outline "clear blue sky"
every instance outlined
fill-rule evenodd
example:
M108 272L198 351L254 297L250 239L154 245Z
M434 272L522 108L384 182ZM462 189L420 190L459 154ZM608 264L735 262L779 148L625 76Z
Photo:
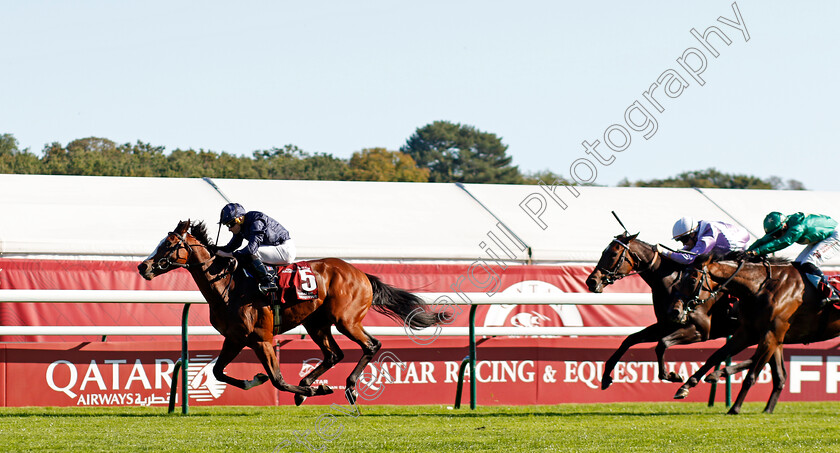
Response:
M840 59L840 2L737 1L749 38L717 18L736 19L731 1L608 1L567 2L517 1L207 2L142 1L3 2L0 132L13 134L23 147L39 153L46 143L98 135L121 143L139 140L170 149L192 147L248 155L255 150L293 144L309 152L325 152L344 158L365 147L399 148L416 129L437 119L466 124L502 137L515 164L524 171L549 170L569 177L575 160L587 157L597 172L595 183L613 185L625 177L631 180L659 178L713 166L725 172L798 179L810 189L840 191L840 159L837 147ZM629 130L623 113L636 101L650 110L659 127L649 139L631 130L631 144L621 153L605 148L603 134L614 123ZM663 112L655 111L642 94L669 68L681 73L689 85L672 99L659 92ZM689 48L699 48L707 59L701 87L676 61ZM689 32L693 27L701 33L714 24L732 41L728 47L715 37L708 39L720 54L713 58ZM606 166L585 153L582 141L601 140L599 150ZM589 178L586 167L578 166L581 179Z

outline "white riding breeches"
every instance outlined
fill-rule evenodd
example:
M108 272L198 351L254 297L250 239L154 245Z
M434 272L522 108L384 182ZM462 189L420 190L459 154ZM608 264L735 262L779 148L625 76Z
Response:
M296 255L296 247L293 240L289 239L282 244L275 246L262 246L257 249L258 256L263 263L270 264L289 264L295 261Z
M840 252L840 230L836 230L828 237L818 243L807 245L794 261L798 263L804 263L809 262L818 267L825 261L833 257Z

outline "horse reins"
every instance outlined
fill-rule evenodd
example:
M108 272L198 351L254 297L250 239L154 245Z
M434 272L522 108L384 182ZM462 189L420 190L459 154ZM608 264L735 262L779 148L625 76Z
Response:
M703 269L701 272L702 275L701 282L697 290L697 294L690 300L686 303L686 311L689 312L693 311L695 307L705 304L709 300L716 298L718 294L722 292L744 266L744 261L739 261L736 270L720 285L716 289L712 290L708 282L711 278L709 277L707 265L704 265ZM701 300L700 297L700 292L703 288L705 284L709 293L709 297Z

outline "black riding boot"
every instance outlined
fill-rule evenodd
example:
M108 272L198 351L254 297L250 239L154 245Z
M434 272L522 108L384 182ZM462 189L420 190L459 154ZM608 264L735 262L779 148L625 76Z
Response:
M838 295L821 270L812 263L801 263L797 268L801 271L808 281L815 287L822 298L820 302L820 309L831 303L840 302L840 295Z
M279 290L272 277L268 272L265 266L259 258L255 256L251 256L247 263L244 263L253 276L258 282L258 290L263 294Z

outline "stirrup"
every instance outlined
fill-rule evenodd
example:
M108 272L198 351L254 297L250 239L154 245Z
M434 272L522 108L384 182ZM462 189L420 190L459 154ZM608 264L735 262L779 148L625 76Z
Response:
M822 309L828 306L835 304L835 303L840 302L840 298L836 295L832 295L832 296L825 298L821 299L819 303L819 308Z
M258 289L263 295L267 295L270 292L275 292L279 290L278 286L272 281L268 281L270 282L260 282L258 285Z

